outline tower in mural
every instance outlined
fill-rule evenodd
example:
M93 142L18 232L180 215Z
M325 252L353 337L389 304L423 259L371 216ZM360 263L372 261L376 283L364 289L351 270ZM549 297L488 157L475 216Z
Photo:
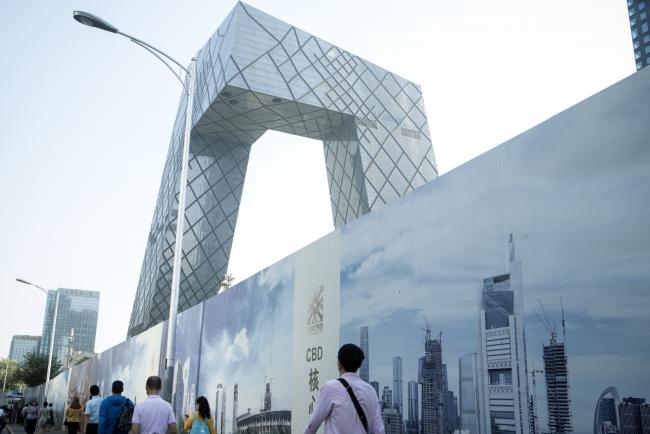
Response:
M234 386L233 403L232 433L235 434L237 431L237 422L238 402L238 396L239 394L238 389L238 385L236 382Z
M528 397L528 376L523 315L523 296L521 262L516 259L513 237L510 233L509 248L508 273L484 279L480 289L479 302L479 336L477 360L478 364L480 429L481 434L494 434L505 431L520 434L526 434L529 428Z
M550 433L572 433L571 402L569 391L569 377L565 341L560 343L554 333L553 333L548 344L543 344L543 350L544 372L546 382L547 410Z
M479 434L478 390L477 379L476 353L470 353L463 356L459 359L459 418L461 431L468 431L469 434Z
M414 381L408 381L408 418L406 422L406 434L419 434L419 394L418 383Z
M266 383L266 388L264 398L264 403L262 411L267 412L271 411L272 409L272 396L270 387L270 383Z
M222 428L222 419L220 411L221 408L224 404L224 395L225 397L223 386L220 382L217 386L217 389L215 397L215 401L214 412L216 417L215 430L215 434L224 434Z
M215 294L227 269L251 147L268 129L320 140L323 144L334 223L338 228L436 178L437 172L420 86L239 1L223 23L198 53L196 65L196 86L190 142L187 207L179 211L177 201L186 97L181 98L169 148L130 320L128 335L132 336L166 319L168 315L176 221L179 212L184 212L186 217L178 311L183 311Z
M395 356L393 359L393 405L403 416L403 377L402 358L399 356Z
M443 411L444 405L443 386L443 372L441 335L436 339L431 339L431 332L427 322L425 332L425 355L419 359L418 376L418 382L421 387L421 434L442 434L444 427L444 418Z

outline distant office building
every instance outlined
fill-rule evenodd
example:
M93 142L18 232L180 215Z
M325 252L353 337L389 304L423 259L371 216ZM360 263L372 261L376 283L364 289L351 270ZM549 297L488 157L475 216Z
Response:
M378 398L379 398L379 382L375 381L371 381L370 384L374 389L376 393Z
M41 336L19 335L14 335L11 342L9 354L8 358L15 361L19 363L23 361L24 356L30 353L38 352Z
M408 381L408 417L406 423L406 434L419 434L419 394L418 383L414 381Z
M59 301L54 338L53 354L60 362L65 362L67 357L77 352L94 353L100 295L100 292L74 289L59 288L48 292L45 314L42 331L40 350L41 354L49 354L51 333L54 320L54 316L57 293L59 294Z
M360 328L360 347L363 352L365 357L359 370L359 376L362 380L366 382L370 382L369 371L370 362L369 351L369 341L368 328L369 327L365 326Z
M543 345L544 372L546 383L546 389L549 426L549 432L553 434L558 433L572 433L571 406L568 375L567 359L564 342L558 343L554 333L548 345Z
M447 390L446 394L445 405L445 415L446 417L445 422L446 432L451 434L457 429L458 417L458 408L457 399L454 394L453 391Z
M404 428L402 414L395 408L387 408L383 409L381 413L384 425L385 434L404 434Z
M594 434L603 434L618 433L620 425L619 406L620 402L621 402L619 394L616 388L612 386L605 389L598 398L595 409L593 430Z
M437 339L431 339L431 332L427 325L425 337L425 356L419 359L418 382L421 386L421 434L442 434L444 429L444 403L445 397L443 394L443 372L441 339L440 335Z
M479 408L479 431L483 434L494 434L505 432L524 434L529 431L528 392L528 380L523 313L523 296L521 262L516 260L514 242L511 233L509 241L509 273L484 279L480 291L479 314L478 370Z
M382 408L383 409L392 409L393 407L393 401L392 392L390 388L391 387L385 386L383 389L381 402Z
M646 434L650 433L650 405L645 403L645 399L629 397L622 400L623 402L619 404L620 426L620 434Z
M637 71L646 66L650 63L650 32L649 32L647 0L627 0L628 12L631 30L636 66Z
M248 412L239 416L235 422L236 428L233 434L291 434L291 410L280 410L278 411L270 411L252 415Z
M221 409L224 404L224 399L225 395L223 386L220 382L217 386L217 391L216 391L214 411L216 417L215 428L215 434L225 434L223 430L223 417Z
M233 423L232 429L232 433L235 434L237 433L237 421L238 415L237 417L238 407L238 385L236 382L234 386L233 403L233 410L232 425Z
M272 407L272 396L270 388L270 383L266 383L266 389L264 397L264 405L261 411L266 412L271 411Z
M393 404L394 408L398 410L403 415L403 379L402 358L399 356L395 356L393 359Z
M471 434L479 434L478 393L476 357L476 353L469 353L459 359L459 411L460 425L459 429L467 431Z

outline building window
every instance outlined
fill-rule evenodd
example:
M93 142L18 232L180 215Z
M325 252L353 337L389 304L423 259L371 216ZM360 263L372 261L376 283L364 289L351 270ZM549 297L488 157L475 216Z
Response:
M650 43L650 35L645 35L643 38L643 42L646 43Z
M633 8L628 10L628 15L630 16L634 15L635 12Z
M634 3L634 0L627 0L627 3L628 7L632 7Z
M634 41L634 50L638 49L640 45L640 42L638 41Z
M640 19L644 20L645 19L647 18L647 14L646 12L642 12L640 15Z
M645 52L645 54L650 54L650 46L646 46L644 50Z
M638 32L636 28L633 28L631 32L632 34L632 38L635 39L638 37Z
M648 24L647 22L643 22L641 27L642 31L642 33L647 33L648 31Z
M640 11L645 9L646 5L645 2L641 2L640 4L639 2L638 8Z
M502 368L498 370L493 370L489 371L489 375L490 385L512 385L512 374L511 370L507 369L503 370Z
M635 54L635 59L638 60L641 58L641 53L638 51L636 51Z
M632 17L630 20L630 25L632 26L636 25L637 21L636 18Z
M642 62L637 62L636 65L637 70L641 69L643 66Z

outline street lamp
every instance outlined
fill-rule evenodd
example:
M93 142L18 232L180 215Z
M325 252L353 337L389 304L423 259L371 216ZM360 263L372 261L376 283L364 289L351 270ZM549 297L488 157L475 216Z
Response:
M180 279L181 275L182 251L183 237L185 218L185 201L187 186L187 176L189 156L190 138L192 123L192 112L195 80L196 57L191 58L190 68L186 68L180 63L159 49L139 39L120 31L114 26L99 17L84 11L73 11L73 18L82 24L112 33L122 35L152 54L166 66L179 81L185 90L187 99L183 147L182 154L177 220L171 290L165 365L163 395L167 400L171 401L175 356L176 320L178 309ZM185 81L174 69L165 59L173 63L185 72Z
M46 378L46 387L50 380L51 370L53 355L53 350L57 318L58 313L59 299L60 292L57 289L56 293L56 297L54 315L52 327L50 335L50 342L49 357ZM16 281L37 288L47 296L49 296L50 291L47 290L39 286L22 279L16 277Z

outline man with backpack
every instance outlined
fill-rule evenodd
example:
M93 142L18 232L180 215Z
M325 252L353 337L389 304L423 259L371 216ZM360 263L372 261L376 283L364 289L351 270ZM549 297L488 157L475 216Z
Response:
M124 389L123 382L118 380L112 383L112 395L102 400L99 412L99 419L98 434L127 434L131 430L134 405L132 401L121 395Z
M162 388L162 379L158 376L150 376L146 382L146 388L147 398L136 406L133 417L133 426L131 434L165 434L169 431L170 434L177 434L178 430L174 413L171 404L163 400L159 395Z

